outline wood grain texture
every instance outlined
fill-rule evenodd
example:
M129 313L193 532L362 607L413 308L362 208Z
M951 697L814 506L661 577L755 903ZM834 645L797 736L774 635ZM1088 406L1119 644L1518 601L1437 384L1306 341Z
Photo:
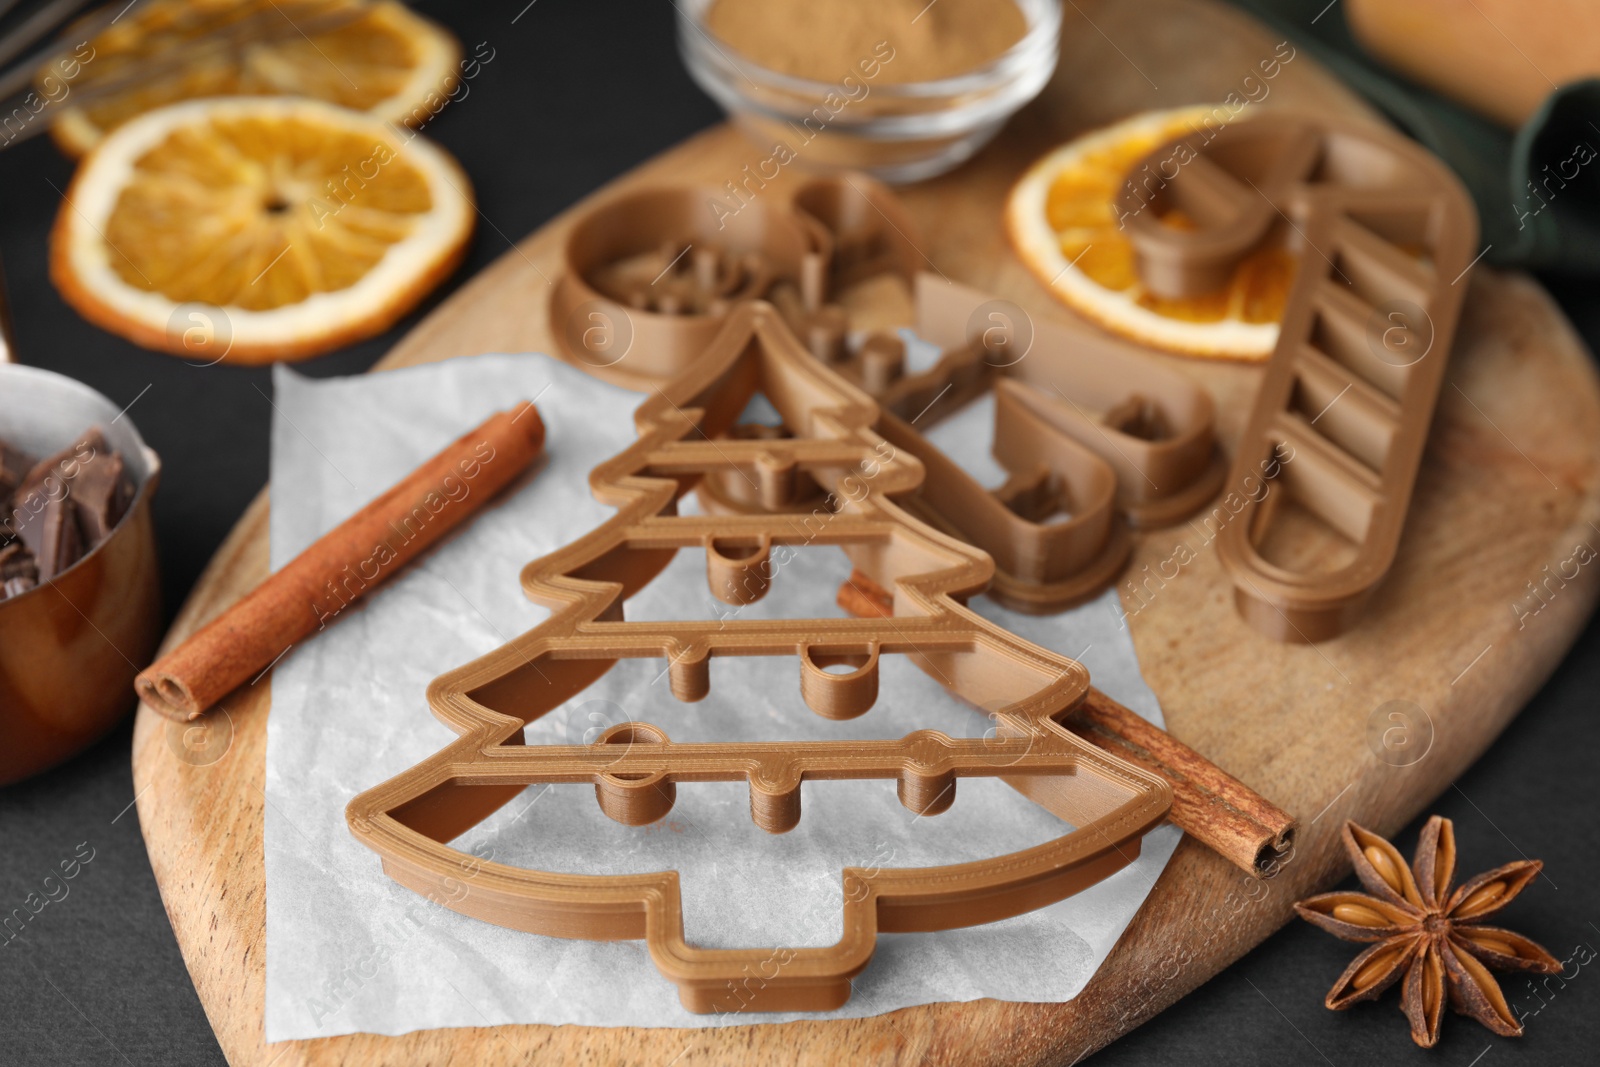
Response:
M426 1031L391 1039L366 1035L268 1045L263 1044L264 945L262 827L267 679L227 701L232 747L209 767L181 761L183 727L141 707L132 751L139 813L153 868L189 969L227 1057L235 1065L534 1062L609 1063L1070 1063L1155 1014L1220 970L1289 919L1291 901L1335 881L1346 869L1335 833L1348 816L1386 835L1401 827L1483 752L1558 663L1593 607L1597 582L1588 567L1530 614L1529 586L1595 536L1600 514L1600 388L1586 352L1547 295L1528 278L1478 268L1397 563L1355 631L1318 647L1276 645L1253 631L1233 611L1230 586L1198 529L1182 527L1140 535L1128 577L1141 581L1186 539L1198 557L1139 598L1123 594L1141 664L1177 736L1296 815L1303 826L1297 851L1276 878L1258 884L1186 839L1120 943L1081 996L1067 1004L974 1003L926 1005L866 1019L696 1030L649 1030L530 1026ZM974 163L945 178L904 191L905 204L923 228L922 251L950 277L1065 317L1004 246L998 210L1012 177L1043 148L1137 109L1219 99L1236 90L1278 41L1232 10L1204 0L1083 0L1067 8L1061 69L1044 96ZM419 325L381 364L395 367L487 351L550 350L544 307L571 210L520 243ZM218 552L168 636L168 647L240 596L267 573L267 500L261 495ZM621 179L611 189L654 180L725 182L767 154L723 127L699 135ZM1302 52L1272 82L1266 104L1365 115L1362 106ZM1377 709L1394 700L1413 702L1433 726L1426 758L1403 768L1380 760L1367 733L1395 726ZM1247 415L1258 368L1184 363L1217 397L1220 434L1231 445Z

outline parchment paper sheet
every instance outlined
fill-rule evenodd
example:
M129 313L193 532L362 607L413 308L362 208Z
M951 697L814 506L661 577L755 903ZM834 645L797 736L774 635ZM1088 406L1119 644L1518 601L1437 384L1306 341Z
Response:
M633 441L632 411L641 398L542 355L489 355L347 379L310 380L278 367L272 445L271 561L275 569L470 426L523 398L535 398L548 429L547 458L536 474L369 599L284 656L272 677L265 801L267 944L266 1040L518 1023L687 1027L781 1021L801 1015L690 1015L640 942L574 942L512 931L456 914L392 882L346 828L344 809L351 797L420 761L454 738L427 710L427 683L540 623L547 611L523 598L517 576L524 563L578 538L610 515L588 492L588 470ZM954 806L940 817L917 818L898 803L892 781L806 783L801 824L787 835L767 835L750 821L745 783L687 784L668 818L648 828L627 828L602 816L589 785L533 787L455 845L495 861L556 871L599 873L680 870L688 940L711 947L828 945L840 936L841 867L945 864L1007 853L1061 835L1064 824L997 781L962 779ZM1059 904L1000 923L941 933L880 936L878 951L839 1016L873 1015L918 1003L986 998L1053 1003L1074 998L1104 959L1163 869L1180 835L1165 825L1147 837L1141 858L1117 875ZM588 691L527 729L529 743L581 743L612 722L642 718L679 740L893 738L922 727L978 737L990 724L900 657L885 658L877 706L856 721L827 722L803 706L793 658L713 660L711 696L695 705L673 699L659 661L625 661ZM1016 616L980 597L973 606L1027 638L1085 661L1097 686L1156 723L1163 722L1111 593L1059 617ZM838 616L833 596L849 565L840 551L812 547L778 573L771 594L736 617ZM701 554L685 552L626 608L630 618L713 618L733 610L709 594ZM987 454L993 407L979 404L939 427L934 437L992 484L999 478Z

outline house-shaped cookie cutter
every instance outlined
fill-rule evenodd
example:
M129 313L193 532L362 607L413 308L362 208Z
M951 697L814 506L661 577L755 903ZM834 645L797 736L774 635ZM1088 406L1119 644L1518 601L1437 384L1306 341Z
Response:
M1347 629L1393 562L1477 250L1478 232L1474 206L1455 176L1431 155L1403 138L1365 124L1272 114L1175 138L1135 165L1115 205L1132 241L1142 282L1160 297L1190 297L1224 285L1239 260L1264 241L1284 241L1300 260L1277 343L1236 453L1227 485L1243 495L1244 507L1218 535L1218 554L1234 584L1238 609L1254 627L1279 640L1313 643ZM1182 227L1168 224L1175 212L1185 217Z
M808 353L771 304L736 305L702 358L646 399L636 413L637 443L593 470L591 486L617 513L587 536L525 567L523 589L553 612L547 621L495 651L435 680L427 690L431 709L459 738L426 760L352 800L346 813L353 835L380 854L391 878L464 914L516 929L572 939L642 939L691 1012L825 1010L844 1004L881 931L928 931L995 921L1062 899L1125 866L1171 805L1171 786L1074 736L1060 722L1088 693L1088 672L1077 662L1033 645L966 609L964 600L987 586L994 568L987 554L930 527L899 506L924 480L923 464L876 433L878 405ZM908 810L930 816L951 806L960 777L999 777L1075 827L1051 842L993 859L932 868L844 870L843 937L827 948L706 949L685 942L677 872L608 876L542 872L482 861L447 845L535 782L591 782L604 813L630 826L651 823L670 810L680 783L747 780L753 821L773 833L796 826L804 780L891 778ZM800 692L816 714L841 720L867 713L876 698L880 659L903 654L975 706L997 709L993 735L967 740L924 729L897 740L683 744L644 721L613 725L594 744L525 746L522 727L580 692L623 658L663 658L674 697L689 702L708 695L712 656L795 656ZM764 596L788 552L801 545L835 545L894 600L890 617L628 622L624 602L665 567L679 549L704 549L710 590L731 604ZM802 477L826 490L828 507L811 514L678 515L676 502L709 473L733 469L777 509L791 501ZM779 410L789 435L774 440L726 436L758 391Z

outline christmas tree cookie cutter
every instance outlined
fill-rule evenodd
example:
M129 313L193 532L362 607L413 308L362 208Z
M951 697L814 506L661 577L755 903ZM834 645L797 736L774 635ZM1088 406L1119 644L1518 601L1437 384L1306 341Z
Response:
M1277 342L1233 462L1229 483L1246 495L1243 508L1218 534L1218 556L1233 582L1239 611L1253 626L1280 641L1317 642L1349 627L1394 560L1475 256L1479 231L1473 204L1455 176L1429 153L1396 135L1352 122L1272 114L1174 139L1135 165L1115 205L1132 242L1143 283L1160 297L1195 296L1223 285L1240 259L1263 241L1285 241L1298 250L1299 265ZM1168 225L1174 211L1186 217L1183 227Z
M870 960L878 932L936 930L995 921L1062 899L1125 866L1138 854L1140 837L1167 816L1173 794L1167 782L1083 742L1060 724L1090 690L1083 665L1029 643L965 609L963 601L988 585L993 565L985 553L928 527L894 503L922 482L923 465L874 433L875 402L811 357L772 306L752 301L735 307L705 355L637 409L638 442L594 469L590 485L618 513L582 539L528 565L522 576L526 594L553 610L548 621L481 659L439 677L427 690L431 709L459 738L420 764L353 799L346 812L352 834L379 853L390 877L465 914L520 930L569 938L642 939L691 1012L829 1010L849 999L850 981ZM756 824L777 833L797 824L803 780L893 778L908 809L929 816L949 808L960 777L997 776L1075 827L1051 842L994 859L933 868L844 870L843 937L822 948L704 949L685 942L677 872L613 876L557 874L485 862L446 844L536 782L591 782L605 814L629 825L650 823L670 810L679 783L746 780ZM880 658L904 654L966 701L996 710L993 735L965 740L926 730L888 741L676 744L648 722L619 723L590 745L524 746L522 727L580 692L622 658L664 657L673 695L692 702L708 695L712 656L794 655L805 703L825 718L844 719L865 713L875 701ZM622 604L684 548L704 548L712 592L737 605L765 594L785 551L797 545L837 545L860 571L893 595L891 617L628 623ZM790 500L801 474L829 490L834 506L821 514L678 515L676 503L706 472L736 468L752 479L776 509ZM775 404L795 436L770 440L723 437L758 390Z

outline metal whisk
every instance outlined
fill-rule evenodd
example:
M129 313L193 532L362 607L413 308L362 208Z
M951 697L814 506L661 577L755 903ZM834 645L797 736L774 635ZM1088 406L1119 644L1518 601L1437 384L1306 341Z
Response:
M178 8L173 21L183 26L182 40L164 39L144 52L126 53L95 64L94 39L151 5L156 0L117 0L89 11L95 0L45 0L41 3L0 0L0 150L19 144L48 129L54 117L49 112L64 106L88 106L176 75L197 62L230 55L239 58L252 45L275 40L309 37L351 22L369 10L371 0L314 0L310 2L224 5L202 8Z

